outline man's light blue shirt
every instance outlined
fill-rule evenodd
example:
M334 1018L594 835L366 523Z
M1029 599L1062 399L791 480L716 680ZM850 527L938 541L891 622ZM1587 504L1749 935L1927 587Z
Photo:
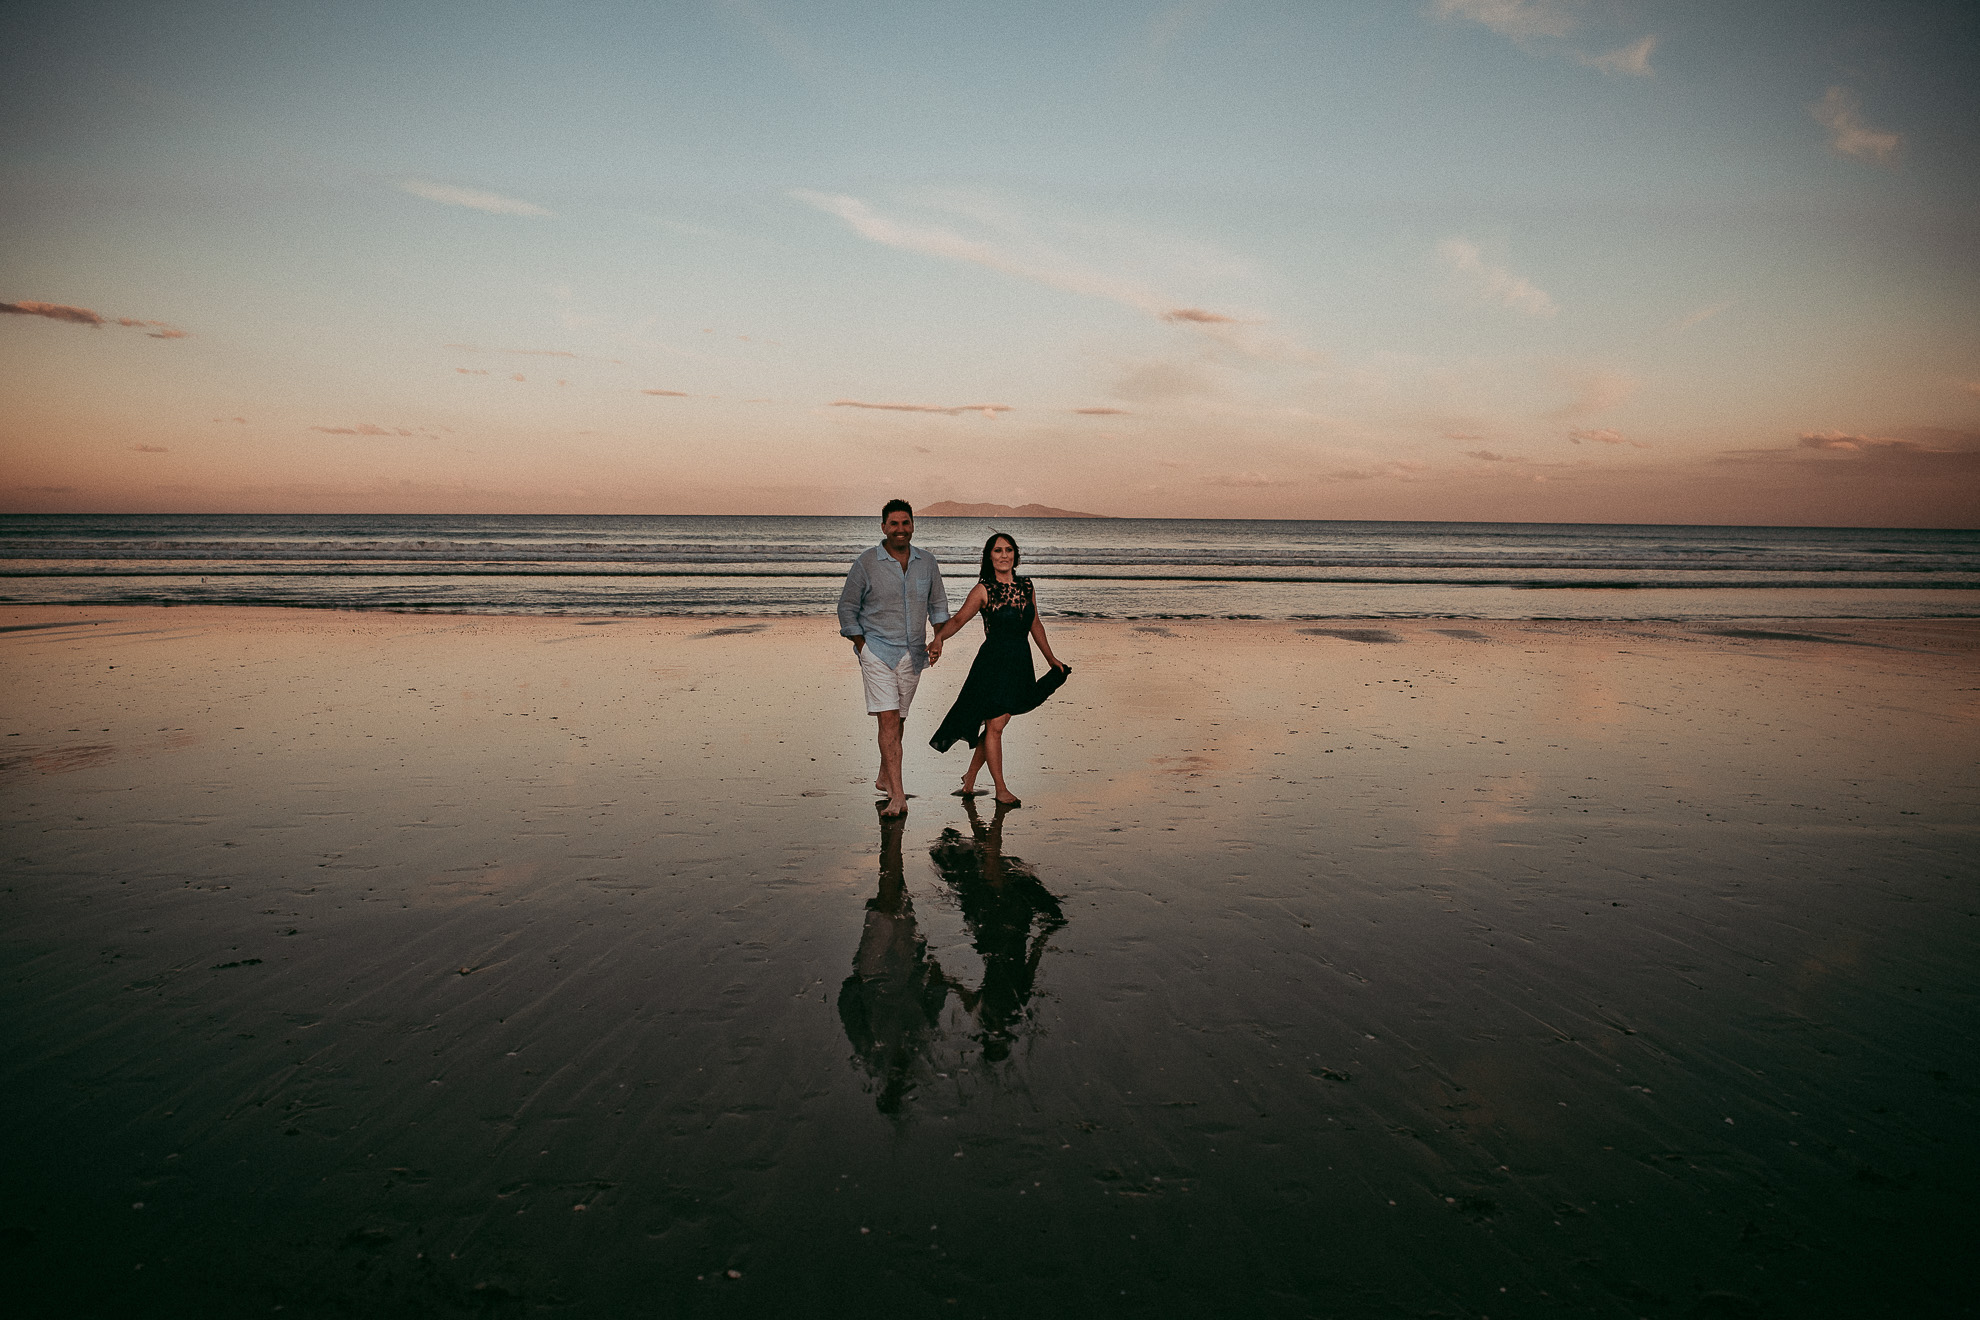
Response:
M863 636L865 648L889 668L897 667L903 655L913 655L916 672L928 666L926 643L928 625L941 625L951 617L940 569L933 556L910 544L906 569L881 544L864 551L851 566L839 601L838 616L843 637Z

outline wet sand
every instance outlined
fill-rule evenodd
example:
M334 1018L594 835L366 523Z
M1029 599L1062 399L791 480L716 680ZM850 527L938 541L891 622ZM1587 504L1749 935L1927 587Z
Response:
M909 723L911 814L895 829L875 817L871 736L851 658L828 620L481 618L235 608L2 610L0 966L8 1127L0 1220L12 1294L77 1315L832 1315L1701 1316L1970 1314L1980 1016L1980 622L1054 622L1072 683L1009 732L1010 779L1027 806L1002 816L947 795L966 758L924 746L966 670L973 632L926 678Z

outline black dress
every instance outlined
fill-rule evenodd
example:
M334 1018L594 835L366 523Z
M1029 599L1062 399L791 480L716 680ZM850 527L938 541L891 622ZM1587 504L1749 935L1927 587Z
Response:
M1036 616L1034 590L1030 578L1018 577L1009 585L993 581L986 584L987 598L981 613L986 633L962 689L929 744L944 753L959 739L974 747L980 744L986 720L999 716L1021 714L1035 709L1063 684L1071 669L1048 669L1044 677L1036 678L1028 635Z

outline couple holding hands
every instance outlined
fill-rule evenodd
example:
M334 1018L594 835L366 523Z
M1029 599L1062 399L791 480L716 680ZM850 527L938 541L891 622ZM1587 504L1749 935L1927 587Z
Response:
M1021 805L1003 778L1002 731L1012 716L1033 710L1063 684L1071 669L1054 655L1037 612L1032 581L1016 574L1021 552L1010 534L995 532L984 545L978 578L959 611L951 616L939 567L932 555L912 545L913 509L896 498L881 510L882 542L860 554L850 569L837 607L841 634L852 641L861 669L867 709L877 719L881 769L874 787L888 798L880 814L899 817L907 810L902 781L902 726L923 669L939 660L945 642L975 615L982 614L986 635L958 696L929 743L943 753L961 739L975 750L957 795L970 799L983 793L974 786L979 771L987 764L995 787L995 800L1006 808ZM1029 640L1035 639L1049 667L1043 678L1035 675Z

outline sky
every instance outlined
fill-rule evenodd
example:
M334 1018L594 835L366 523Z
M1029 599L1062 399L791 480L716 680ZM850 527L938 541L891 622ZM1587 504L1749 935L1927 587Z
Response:
M998 0L671 0L16 3L0 14L0 512L871 513L887 498L1045 504L1120 516L1980 527L1980 10L1966 3L1674 0Z

